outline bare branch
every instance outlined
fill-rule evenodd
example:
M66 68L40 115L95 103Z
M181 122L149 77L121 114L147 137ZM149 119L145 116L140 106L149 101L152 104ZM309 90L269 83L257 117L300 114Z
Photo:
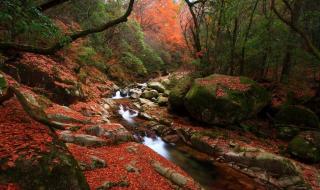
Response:
M313 43L309 36L293 22L292 23L292 19L290 20L286 19L283 15L282 16L275 6L275 0L271 0L271 8L278 18L284 23L288 26L295 32L300 35L300 36L304 41L308 48L311 54L315 56L316 58L320 60L320 51Z

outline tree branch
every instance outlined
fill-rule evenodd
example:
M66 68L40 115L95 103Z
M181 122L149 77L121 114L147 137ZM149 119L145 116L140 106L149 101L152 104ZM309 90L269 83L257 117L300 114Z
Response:
M282 15L280 13L276 8L275 5L275 0L271 0L271 8L278 18L284 23L288 26L295 32L300 35L300 36L304 41L310 51L311 54L315 56L319 61L320 59L320 51L313 43L309 36L301 29L294 23L293 22L288 20Z
M79 38L84 37L90 34L101 32L121 23L126 22L131 13L133 9L134 1L136 0L130 0L129 5L125 13L125 14L118 18L110 21L98 27L76 32L71 34L67 34L64 36L68 39L70 39L69 43L73 42ZM28 45L13 43L0 43L0 50L5 51L11 50L16 51L27 52L47 55L56 53L56 52L64 47L67 43L61 42L57 42L57 43L47 48L40 48Z

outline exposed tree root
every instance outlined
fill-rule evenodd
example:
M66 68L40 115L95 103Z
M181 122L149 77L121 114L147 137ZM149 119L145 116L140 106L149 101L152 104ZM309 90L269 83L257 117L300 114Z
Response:
M44 111L38 107L31 105L33 104L28 103L28 101L22 93L14 87L10 86L8 90L9 91L11 91L11 93L15 94L18 100L28 115L35 120L49 127L51 130L56 129L64 130L65 128L62 126L54 123L50 121L48 117Z

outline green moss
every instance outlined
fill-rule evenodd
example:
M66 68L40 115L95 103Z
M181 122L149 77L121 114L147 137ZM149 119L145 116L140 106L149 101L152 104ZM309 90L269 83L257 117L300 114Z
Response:
M270 94L263 88L259 86L253 81L246 79L245 83L251 83L252 85L246 90L237 90L228 88L228 87L218 83L210 83L210 81L220 77L233 79L233 76L216 75L212 75L208 77L195 80L195 81L191 88L186 95L185 99L186 101L185 105L190 114L195 118L210 124L226 124L235 123L249 117L256 115L270 100ZM222 89L225 95L221 96L216 96L217 89Z
M294 125L283 124L279 124L275 126L277 128L278 134L278 138L285 140L290 140L297 135L300 131L299 127L298 127Z
M320 133L318 132L310 131L312 132L305 132L295 137L290 143L288 147L288 151L294 156L303 160L311 162L319 162L320 160Z
M279 124L290 124L299 126L315 128L319 128L319 119L315 113L308 109L304 107L300 106L285 106L277 113L276 118L276 123Z
M33 153L37 155L31 158L27 158L21 157L15 162L15 167L11 168L0 173L0 179L9 182L13 182L18 184L21 188L26 190L43 189L53 190L58 189L74 189L85 190L89 189L89 187L84 176L81 171L77 163L72 156L68 151L64 144L56 139L51 143L48 153L40 152L42 153Z
M193 81L193 80L190 76L186 76L178 81L176 81L176 85L173 88L172 87L170 92L168 102L169 100L169 107L173 110L177 111L181 111L185 109L184 105L185 97L185 96L190 88Z
M240 83L245 84L252 84L250 85L255 84L256 84L256 82L247 77L240 76L239 79L240 79Z

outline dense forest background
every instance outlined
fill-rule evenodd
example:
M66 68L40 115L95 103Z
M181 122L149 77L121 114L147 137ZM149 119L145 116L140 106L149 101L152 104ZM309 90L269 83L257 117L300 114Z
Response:
M267 79L284 82L296 80L301 81L306 75L315 79L319 65L319 57L316 57L308 41L312 43L313 48L319 53L320 39L319 35L320 26L319 3L312 1L303 1L299 0L291 1L278 1L272 2L265 0L234 1L230 0L212 1L161 1L139 0L134 6L134 11L128 22L106 31L91 35L79 55L79 64L90 62L103 70L111 70L109 73L122 72L130 73L130 69L138 70L132 76L141 76L177 68L183 64L190 64L204 70L209 74L215 72L236 75L247 75L259 79ZM42 1L6 1L1 1L1 41L46 46L58 41L68 44L68 40L63 34L57 23L62 21L65 25L72 26L71 30L91 28L100 25L106 21L120 16L126 8L126 1L99 1L101 0L75 2L71 1L51 9L44 14L37 7ZM118 63L123 69L105 63Z

